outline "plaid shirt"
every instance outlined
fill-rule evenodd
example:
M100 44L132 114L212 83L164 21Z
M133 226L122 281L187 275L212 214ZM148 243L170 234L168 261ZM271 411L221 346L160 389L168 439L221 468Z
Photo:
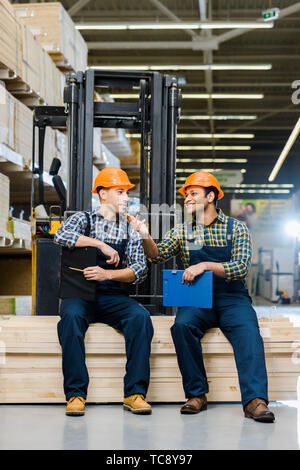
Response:
M193 234L193 243L192 247L196 249L201 249L202 245L206 246L227 247L227 232L228 218L219 208L216 219L210 225L206 226L198 224L191 228L191 224L186 223L178 224L166 234L163 240L157 244L159 255L155 258L148 258L149 262L160 263L178 254L180 254L183 265L185 270L190 264L190 256L189 254L191 246L188 235L189 227ZM234 219L233 227L231 257L230 261L222 263L225 270L227 280L231 280L244 279L248 272L251 263L252 251L252 244L250 234L247 227L244 223Z
M133 284L141 282L145 279L148 272L146 260L140 235L127 223L126 219L118 221L111 221L103 217L97 209L89 213L91 222L90 233L90 237L100 240L106 243L120 243L125 239L129 238L126 247L126 254L127 264L123 267L128 267L134 271L136 278ZM87 226L87 218L83 212L77 212L68 218L59 228L56 232L54 239L56 243L66 246L70 248L74 247L80 235L83 235ZM128 238L127 235L127 226L128 228Z

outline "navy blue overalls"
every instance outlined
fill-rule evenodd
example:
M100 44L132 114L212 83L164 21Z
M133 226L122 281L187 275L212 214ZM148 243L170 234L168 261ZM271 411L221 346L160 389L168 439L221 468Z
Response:
M260 335L256 313L252 306L252 302L247 289L241 280L228 281L214 274L213 283L213 309L206 309L187 307L179 307L175 322L171 329L172 336L177 355L179 367L181 372L186 399L208 393L208 384L203 360L200 340L209 328L219 327L232 345L238 373L243 408L254 398L263 398L268 404L267 389L267 375L265 361L263 341ZM195 245L190 248L190 266L207 261L221 263L231 260L231 252L233 225L234 219L229 217L227 229L227 246L223 247L213 246L204 246L200 249L195 249Z
M62 350L62 360L64 380L64 390L67 401L74 396L80 396L86 399L89 377L85 362L85 352L84 337L90 323L102 322L124 333L127 360L126 367L126 373L124 379L124 397L139 393L146 396L150 378L150 366L149 362L151 345L153 334L153 327L149 312L140 304L129 296L122 288L120 283L115 281L102 281L97 283L96 302L91 302L77 298L62 299L60 312L61 318L58 324L58 335ZM118 251L120 262L117 267L106 263L107 257L98 249L98 265L105 269L121 269L125 258L127 240L123 239L121 243L105 243Z

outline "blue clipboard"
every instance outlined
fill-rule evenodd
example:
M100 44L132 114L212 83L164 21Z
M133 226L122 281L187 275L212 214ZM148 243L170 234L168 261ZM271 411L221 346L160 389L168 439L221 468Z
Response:
M182 277L185 270L163 270L163 306L176 307L184 307L186 306L202 308L212 308L213 302L213 271L206 271L194 281L192 285L188 285L187 283L182 284Z

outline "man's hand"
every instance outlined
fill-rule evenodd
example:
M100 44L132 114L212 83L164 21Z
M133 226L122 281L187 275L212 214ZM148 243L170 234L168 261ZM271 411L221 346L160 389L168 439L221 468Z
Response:
M102 281L109 280L111 279L110 275L109 270L106 270L98 266L91 266L93 267L88 267L84 269L83 273L86 279L87 280Z
M186 281L188 285L192 285L192 284L196 277L204 273L207 269L206 263L205 262L201 262L201 263L191 266L186 269L185 270L182 277L182 283L183 285Z
M149 234L149 232L144 220L138 220L138 214L135 216L134 216L127 214L127 220L134 229L140 234L142 238L148 238Z
M105 262L109 264L113 264L117 267L119 263L120 260L118 252L114 249L105 243L104 242L100 242L99 247L103 254L108 257L108 260Z

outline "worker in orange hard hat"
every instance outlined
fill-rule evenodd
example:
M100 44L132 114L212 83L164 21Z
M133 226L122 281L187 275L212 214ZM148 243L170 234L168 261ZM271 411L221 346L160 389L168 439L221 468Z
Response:
M260 422L273 422L275 417L268 407L267 380L263 342L260 333L256 313L252 306L251 299L245 284L245 278L250 267L252 250L250 234L245 224L224 214L215 204L224 196L223 192L215 176L205 171L197 171L188 177L178 192L185 197L184 203L186 210L192 217L192 221L179 224L170 230L158 244L153 241L143 221L139 221L137 217L130 217L131 225L142 235L144 250L150 262L161 263L179 254L184 268L182 283L192 284L195 279L207 271L213 271L213 308L179 307L175 322L171 329L172 336L176 351L187 401L180 410L184 414L196 414L207 408L207 400L208 384L203 360L200 340L209 328L219 326L233 347L240 383L242 403L245 416ZM199 211L202 217L197 217Z
M150 377L150 350L153 333L153 327L149 312L125 291L121 283L137 283L146 279L147 269L146 260L140 235L127 223L126 210L129 200L128 191L135 186L130 182L126 172L119 168L109 167L101 170L95 179L92 193L98 194L101 202L100 208L91 212L76 212L56 231L55 242L71 248L93 246L97 248L97 265L88 267L83 272L85 279L96 282L96 302L91 302L78 298L63 298L61 305L61 319L58 325L58 332L63 358L64 389L67 402L66 415L84 415L89 377L85 363L84 346L84 336L90 322L98 322L105 323L123 332L125 338L127 358L126 373L124 379L124 408L136 414L151 414L151 406L145 401Z

